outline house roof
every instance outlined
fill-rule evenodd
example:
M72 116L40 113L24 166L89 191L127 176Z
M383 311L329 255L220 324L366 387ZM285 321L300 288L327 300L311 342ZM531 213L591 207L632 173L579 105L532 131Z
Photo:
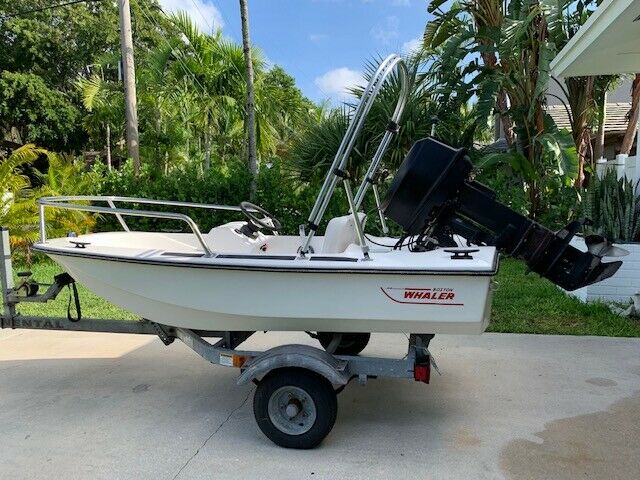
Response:
M631 107L631 102L619 102L617 103L607 103L606 112L605 129L605 133L625 133L628 122L628 114ZM552 117L558 128L565 128L571 131L571 126L567 110L564 105L550 105L545 108L548 114Z
M640 72L640 0L604 0L577 33L557 55L551 63L552 74L557 77L563 77Z

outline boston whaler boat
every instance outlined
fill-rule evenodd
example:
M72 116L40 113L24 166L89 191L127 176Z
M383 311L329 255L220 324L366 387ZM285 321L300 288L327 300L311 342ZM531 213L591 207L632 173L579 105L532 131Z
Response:
M239 207L189 204L117 197L54 197L41 199L41 240L32 249L48 254L76 279L101 296L145 318L167 325L204 330L283 330L345 332L479 333L485 328L490 308L490 282L498 267L497 248L526 259L529 267L567 289L573 289L613 275L620 262L603 264L595 254L580 252L567 244L579 226L575 223L556 235L495 201L493 193L478 183L466 180L472 168L464 153L432 139L421 140L411 149L378 209L385 227L384 215L402 225L406 238L367 238L363 235L365 215L359 212L365 194L373 182L386 149L398 126L407 93L405 68L400 58L392 55L382 63L364 93L309 218L306 234L302 228L300 236L279 235L280 224L274 216L246 202ZM351 194L350 180L344 170L358 133L382 83L395 67L404 86L398 105L368 171L355 196ZM45 206L117 214L124 231L88 234L69 238L46 239ZM115 203L181 205L216 210L241 210L247 221L226 223L203 234L187 215L115 208ZM183 220L193 233L130 232L124 216L132 215ZM343 181L352 211L348 216L330 219L324 236L314 235L338 182ZM460 234L477 248L441 248L439 244L456 247L452 234ZM81 200L108 202L109 206L91 207L71 202ZM377 185L373 183L375 198L379 199Z
M274 215L246 201L237 207L119 197L50 197L40 199L40 241L32 247L58 262L71 276L98 295L145 318L154 329L138 326L135 333L158 333L164 341L179 338L212 362L242 367L245 382L291 365L314 371L332 384L346 384L353 376L363 381L370 375L410 376L427 382L431 358L426 348L433 334L478 334L484 331L490 314L491 282L498 268L498 251L523 259L530 269L569 291L608 278L622 265L620 261L602 262L602 257L623 253L598 236L587 237L588 251L580 251L568 243L583 223L575 221L556 233L498 203L493 192L470 178L471 164L463 149L455 149L429 137L413 145L381 201L378 172L386 149L397 131L408 92L406 69L400 57L391 54L381 64L364 91L308 219L297 236L280 235L281 225ZM307 448L320 442L333 426L335 412L324 413L322 396L288 378L256 392L254 408L260 427L276 444ZM366 116L383 84L395 71L401 86L400 99L365 176L354 195L346 166ZM52 207L116 215L123 230L47 239L46 211ZM311 347L281 356L283 346L259 356L248 353L239 356L232 352L252 331L314 331L329 354ZM366 357L337 357L332 354L355 355L365 347L371 332L404 332L411 334L409 357L400 364L366 363ZM142 205L239 211L246 219L220 225L204 233L187 214L138 208ZM126 220L129 215L186 222L191 233L140 232L130 230ZM350 210L346 216L329 219L323 236L316 235L329 202L340 182L344 187ZM361 210L367 191L372 190L384 237L364 235L366 216ZM192 332L249 332L234 341L228 334L224 344L210 345ZM401 238L388 237L387 218L392 220L404 230ZM298 421L307 398L314 405L310 420ZM218 346L212 357L203 351ZM281 394L286 385L292 386L284 398ZM15 316L10 319L13 327L21 320Z

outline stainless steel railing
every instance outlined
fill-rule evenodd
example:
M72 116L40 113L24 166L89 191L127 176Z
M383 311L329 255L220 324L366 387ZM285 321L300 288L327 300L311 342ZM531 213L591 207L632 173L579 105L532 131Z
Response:
M46 214L45 209L49 207L63 209L115 215L125 231L130 231L129 227L124 219L125 216L129 216L178 220L187 224L198 241L206 256L214 256L214 253L207 244L199 228L192 218L185 214L174 212L165 212L150 210L140 210L116 207L116 203L122 203L194 208L229 211L241 211L239 206L220 205L150 199L116 196L91 196L78 195L72 196L43 197L38 199L39 209L39 219L40 239L42 243L46 242ZM106 202L108 206L87 205L69 202Z
M336 170L344 170L366 118L381 88L392 73L397 70L401 88L400 95L390 122L390 126L398 124L405 106L409 92L407 67L401 57L395 54L391 54L382 61L372 76L362 95L333 161L308 219L309 230L302 242L301 253L307 252L312 239L339 181ZM359 209L370 182L376 172L393 136L398 130L388 127L373 157L367 172L355 196L355 206Z

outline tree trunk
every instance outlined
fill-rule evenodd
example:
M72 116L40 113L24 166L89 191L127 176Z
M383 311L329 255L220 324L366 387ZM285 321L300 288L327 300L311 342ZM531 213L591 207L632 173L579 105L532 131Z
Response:
M508 104L506 92L500 91L497 96L496 103L497 108L499 112L500 117L503 128L504 135L508 146L512 145L514 141L513 124L511 117L506 113L508 108Z
M111 135L110 126L107 122L106 129L106 153L107 167L110 172L112 169L111 146L110 135Z
M134 173L137 177L140 169L139 144L136 92L135 72L133 44L131 26L131 17L129 0L118 0L120 19L120 34L125 100L126 136L126 142L128 155L133 161Z
M506 113L509 107L506 91L502 90L498 92L496 100L496 107L502 124L505 140L508 146L512 146L514 139L513 126L513 122L510 116ZM495 69L497 64L497 58L494 52L483 52L482 56L484 64L490 68Z
M204 164L203 168L205 172L209 170L211 165L211 134L209 124L207 121L204 132Z
M572 134L577 151L578 157L578 176L575 181L575 186L581 189L585 181L585 165L590 158L588 158L588 152L590 147L591 137L591 133L589 127L589 114L593 106L594 80L595 76L587 77L573 77L565 79L568 95L568 101L571 109L572 117Z
M250 200L254 200L256 195L257 163L257 150L255 124L254 80L254 75L251 55L251 51L249 30L248 7L247 0L239 0L242 26L243 48L246 71L247 97L246 106L247 153L248 153L248 165L251 176L250 193Z
M537 172L529 182L530 218L537 219L541 213L543 202L543 192L542 185L545 173L542 156L542 147L533 140L544 131L544 112L543 107L544 95L535 96L535 87L540 73L538 67L540 60L541 45L548 37L547 23L544 15L538 15L532 24L530 43L524 50L529 53L524 57L525 68L530 77L529 90L527 94L534 106L533 123L528 126L526 120L523 124L527 130L526 146L525 151L530 163ZM518 138L519 143L525 140Z
M161 148L160 140L162 133L162 125L161 112L159 107L156 108L155 117L156 139L155 137L155 157L154 163L158 161L157 165L161 164L160 154L161 156L160 146Z
M635 138L638 124L640 95L640 73L637 73L633 82L631 91L632 103L629 115L629 120L622 143L621 150L621 154L629 155Z
M608 96L606 90L603 95L603 103L598 113L598 134L597 134L594 152L594 158L597 159L603 158L604 153L605 131L606 118L607 96Z

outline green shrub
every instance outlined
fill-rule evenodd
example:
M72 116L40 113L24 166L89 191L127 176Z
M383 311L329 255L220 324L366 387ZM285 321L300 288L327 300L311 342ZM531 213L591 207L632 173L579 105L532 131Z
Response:
M520 178L513 173L509 167L495 166L491 168L476 171L476 179L495 191L498 200L522 215L529 215L529 200L525 186ZM542 190L544 194L541 200L541 206L536 220L543 225L551 229L559 229L566 225L576 214L578 197L575 188L560 185L556 185Z
M230 161L216 165L204 173L195 165L173 170L168 175L160 175L144 167L139 176L134 177L131 164L125 165L122 169L105 172L102 167L97 167L103 178L95 194L123 196L225 205L238 205L249 198L250 177L245 164L239 161ZM320 188L317 182L311 184L301 183L285 173L279 160L274 160L269 168L263 165L260 170L257 185L257 196L255 202L277 217L282 223L286 234L298 234L298 225L305 223ZM150 209L165 211L181 211L189 215L204 232L224 222L243 219L241 213L198 209L181 209L174 207L126 205L127 208ZM132 229L145 230L174 229L189 229L183 222L131 217L125 220ZM325 215L325 221L333 216L345 214L348 210L341 190L337 191ZM118 221L113 215L102 215L97 226L101 230L119 229Z
M30 247L39 237L39 219L37 199L44 196L89 194L99 178L95 174L85 172L83 166L70 157L63 157L26 143L6 157L0 151L0 225L9 229L11 244L15 254L18 258L27 263L31 261ZM91 230L95 222L93 215L78 211L58 209L46 209L47 234L52 237L64 236L69 230L81 233ZM27 167L33 167L34 162L40 158L47 167L41 171L31 168L31 178L23 173ZM34 185L32 178L36 181Z

